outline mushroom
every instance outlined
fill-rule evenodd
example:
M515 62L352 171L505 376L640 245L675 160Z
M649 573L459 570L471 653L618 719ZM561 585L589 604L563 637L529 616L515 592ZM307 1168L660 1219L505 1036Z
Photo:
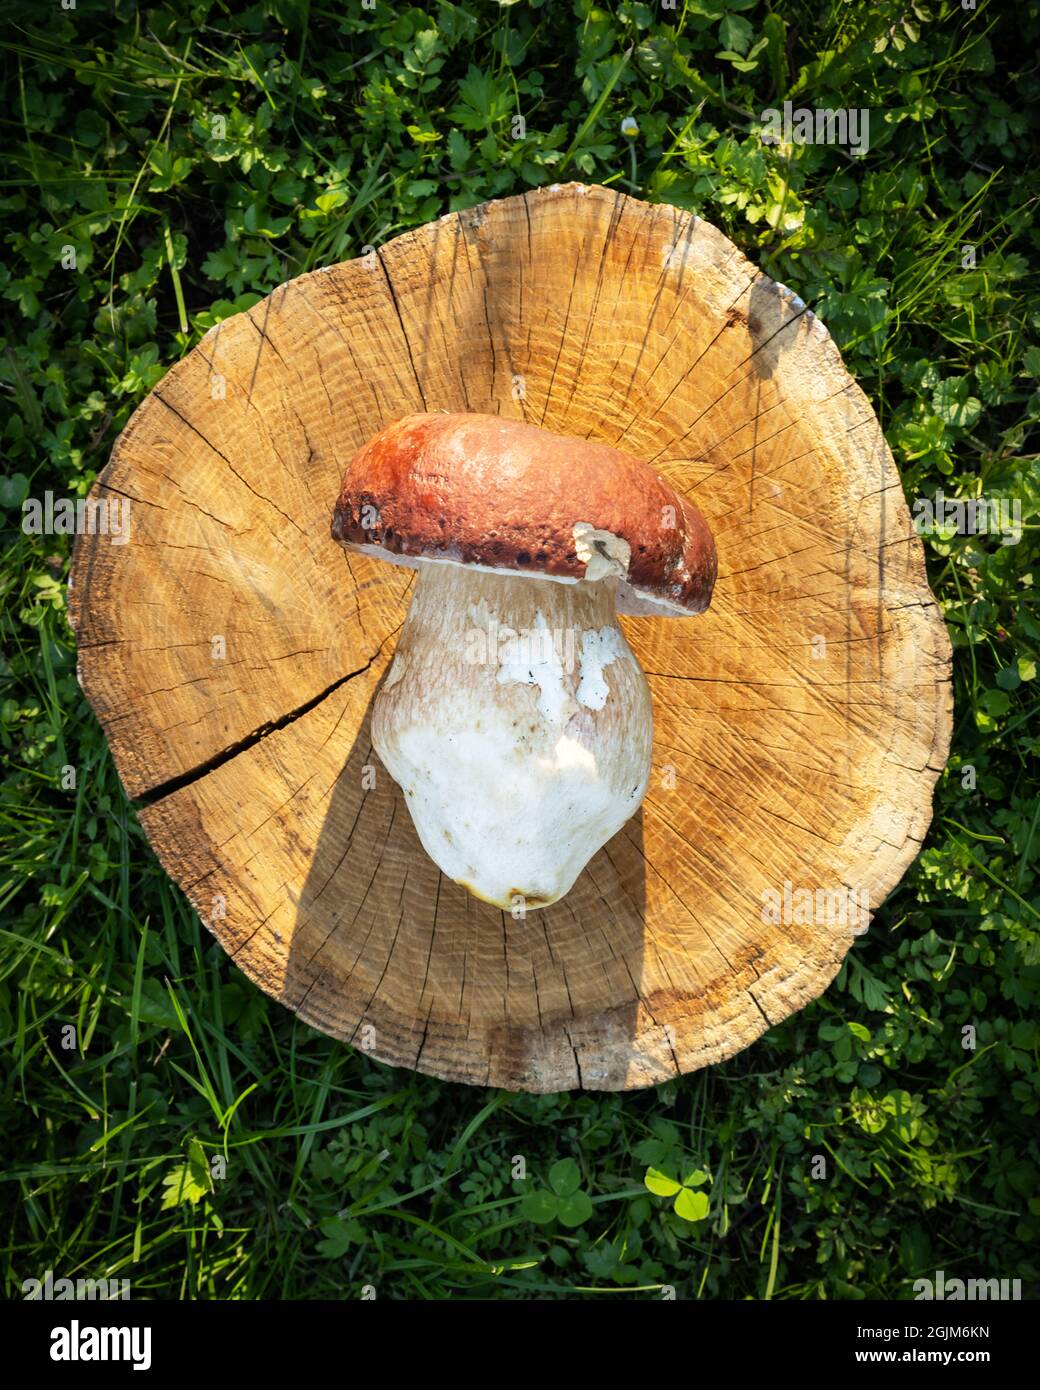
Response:
M618 623L617 615L682 616L702 612L710 602L717 566L714 542L703 516L645 463L605 444L561 436L524 422L481 414L412 414L389 425L362 446L346 470L332 525L332 537L346 548L417 569L417 582L391 667L373 706L373 747L404 793L421 845L442 871L480 899L518 915L561 899L597 850L640 808L651 767L652 709L648 682Z

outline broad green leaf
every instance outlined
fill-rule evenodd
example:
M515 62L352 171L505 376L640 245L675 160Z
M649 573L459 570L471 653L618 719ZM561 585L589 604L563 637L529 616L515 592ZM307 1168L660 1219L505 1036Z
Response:
M200 1200L213 1190L212 1178L204 1149L196 1137L189 1140L187 1161L175 1167L163 1179L164 1192L162 1209L171 1209L183 1203L197 1204Z
M19 508L28 495L29 487L29 480L25 475L19 472L0 478L0 505L6 508Z
M656 1195L666 1197L673 1196L681 1190L681 1184L673 1178L653 1168L649 1168L644 1178L644 1183L648 1190Z
M936 414L947 423L966 428L972 426L978 419L982 409L980 401L969 394L968 378L948 378L941 381L933 393L932 404Z
M364 1238L364 1229L358 1221L352 1219L345 1221L338 1216L320 1222L319 1228L325 1237L317 1246L317 1253L325 1258L332 1259L342 1257L352 1244L360 1243Z
M736 15L728 14L722 21L719 31L720 40L724 49L735 50L738 54L743 55L747 53L754 31L750 23Z
M1004 690L992 689L984 692L981 697L980 702L987 712L997 718L1006 715L1010 709L1010 697Z
M548 1224L556 1218L558 1210L557 1198L550 1192L543 1189L539 1189L525 1195L521 1204L521 1212L524 1218L536 1224L543 1225Z
M560 1197L566 1197L576 1192L581 1184L581 1172L575 1160L569 1157L559 1160L553 1164L549 1171L549 1184L553 1191Z
M674 1211L684 1220L690 1222L697 1222L703 1220L709 1213L710 1205L708 1195L700 1191L695 1192L683 1187L675 1198Z
M581 1225L590 1218L593 1212L592 1202L586 1192L578 1191L570 1195L559 1199L558 1204L558 1214L560 1222L567 1227L574 1228Z

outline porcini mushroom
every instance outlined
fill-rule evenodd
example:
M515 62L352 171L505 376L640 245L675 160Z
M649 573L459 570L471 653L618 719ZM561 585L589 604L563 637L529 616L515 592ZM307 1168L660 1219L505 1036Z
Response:
M652 707L647 679L618 625L617 614L681 616L701 612L709 605L717 568L714 542L703 516L645 463L605 444L561 436L524 422L481 414L413 414L390 424L365 444L346 469L331 532L344 547L418 569L417 583L391 666L373 707L372 738L376 752L404 792L422 846L443 872L479 898L505 909L544 907L565 895L595 852L638 810L648 785L652 744Z

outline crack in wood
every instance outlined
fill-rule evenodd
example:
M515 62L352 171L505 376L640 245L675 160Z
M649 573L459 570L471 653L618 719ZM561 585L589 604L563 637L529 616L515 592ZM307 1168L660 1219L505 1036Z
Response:
M272 733L285 728L315 708L342 686L369 670L382 649L382 645L363 666L337 679L316 695L278 719L266 722L241 739L195 766L150 788L135 799L137 807L148 807L191 785L262 741Z

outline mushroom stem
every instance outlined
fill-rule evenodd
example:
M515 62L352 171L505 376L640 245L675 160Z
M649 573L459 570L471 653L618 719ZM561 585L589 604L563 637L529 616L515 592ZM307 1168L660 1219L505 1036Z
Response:
M375 750L404 792L422 846L443 872L478 897L514 913L551 904L567 892L590 858L639 809L648 783L652 743L652 707L646 677L619 627L616 612L617 577L567 582L440 563L422 565L394 660L373 708L372 733Z

